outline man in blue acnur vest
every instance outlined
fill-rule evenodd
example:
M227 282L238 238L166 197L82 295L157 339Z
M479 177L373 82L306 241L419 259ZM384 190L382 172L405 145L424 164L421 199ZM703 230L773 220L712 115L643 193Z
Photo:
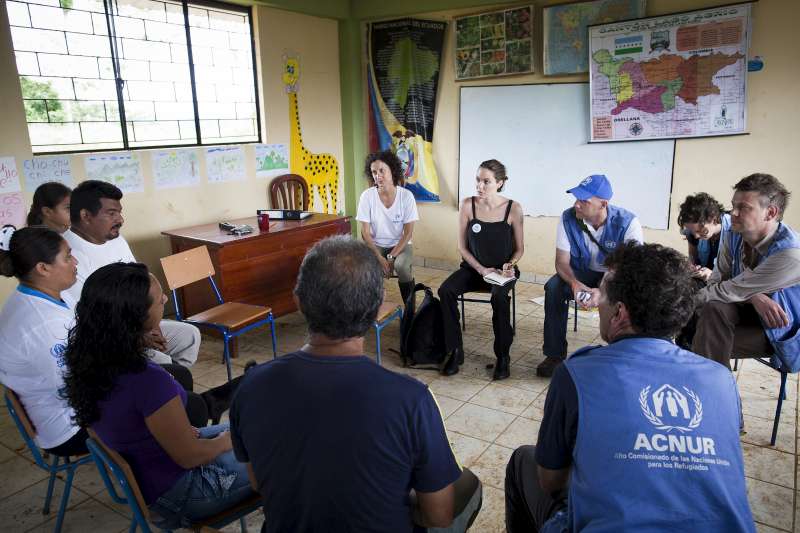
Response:
M546 358L537 368L537 376L550 377L567 355L566 331L568 319L569 300L573 299L586 309L596 306L599 293L597 289L606 270L603 264L605 256L616 248L620 243L631 240L643 243L642 228L637 216L625 209L609 204L613 194L611 184L605 175L593 175L586 178L577 186L567 191L575 196L576 200L573 206L563 212L557 228L555 265L557 273L545 284L545 314L543 352Z
M800 370L800 257L800 236L788 226L781 222L790 194L776 178L769 174L757 173L743 178L734 187L731 217L731 231L722 233L716 266L708 284L697 296L699 318L692 350L730 368L730 358L773 356L773 364L794 372Z
M738 398L733 374L719 364L677 347L671 340L693 313L693 287L686 258L674 250L654 244L622 243L605 261L608 271L600 286L599 308L601 336L609 345L580 349L555 371L546 401L537 445L518 448L509 461L506 476L506 525L509 533L534 531L635 532L695 531L724 532L755 532L755 527L748 503L738 428Z

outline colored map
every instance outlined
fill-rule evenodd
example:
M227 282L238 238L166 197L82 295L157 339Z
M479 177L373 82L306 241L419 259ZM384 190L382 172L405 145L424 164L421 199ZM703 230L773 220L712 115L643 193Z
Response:
M552 6L543 8L544 46L544 75L553 75L582 73L589 71L589 57L587 40L588 34L587 26L644 17L646 0L593 0L593 1Z
M750 24L749 3L674 15L596 26L589 29L591 49L591 68L590 72L592 141L668 138L733 134L745 132L747 43Z

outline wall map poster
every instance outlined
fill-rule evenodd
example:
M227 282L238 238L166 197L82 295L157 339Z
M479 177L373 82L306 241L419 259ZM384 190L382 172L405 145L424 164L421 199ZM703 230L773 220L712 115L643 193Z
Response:
M432 144L435 106L446 23L439 21L402 19L370 24L368 29L369 143L371 151L390 149L396 153L402 164L406 186L414 195L417 201L438 202L439 198L438 174L434 165Z
M533 6L526 6L518 8L456 18L456 52L455 64L457 81L481 77L528 73L533 72L532 35Z
M545 75L562 75L589 72L588 35L588 26L593 25L639 18L645 15L645 0L593 0L585 2L563 4L545 7L542 11L544 52L543 69Z
M750 33L750 4L742 4L589 27L590 54L591 141L617 141L725 135L746 132L746 90L747 56Z

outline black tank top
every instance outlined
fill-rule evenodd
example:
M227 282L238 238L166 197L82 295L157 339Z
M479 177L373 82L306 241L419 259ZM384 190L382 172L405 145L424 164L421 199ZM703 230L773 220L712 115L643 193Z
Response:
M512 200L508 201L504 219L498 222L484 222L477 219L475 212L475 196L471 197L472 205L472 218L467 225L467 245L470 252L481 265L490 268L500 268L512 257L514 250L514 240L513 227L507 221L512 205ZM467 265L464 261L461 265Z

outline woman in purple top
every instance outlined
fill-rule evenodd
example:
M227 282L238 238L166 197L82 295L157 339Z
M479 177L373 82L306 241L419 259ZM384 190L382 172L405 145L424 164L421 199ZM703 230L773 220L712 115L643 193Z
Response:
M148 271L145 265L134 263L115 263L100 268L87 279L76 312L76 324L69 334L66 356L68 371L65 377L66 395L75 412L76 420L81 426L91 426L105 443L124 457L131 467L156 525L166 529L183 527L224 510L253 494L245 466L234 459L227 424L198 429L191 425L185 411L186 392L169 374L146 358L143 332L151 330L161 319L166 298L158 281Z

